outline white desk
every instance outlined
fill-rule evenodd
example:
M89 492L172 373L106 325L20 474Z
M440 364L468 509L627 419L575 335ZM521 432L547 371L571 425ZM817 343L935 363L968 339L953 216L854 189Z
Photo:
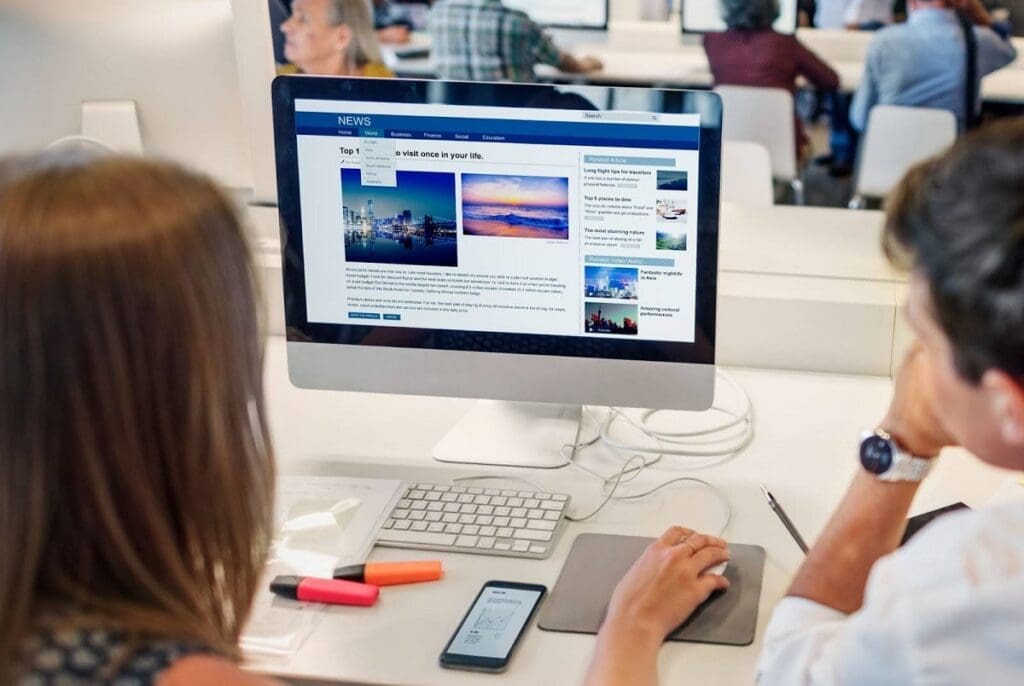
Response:
M611 24L604 39L587 42L593 33L556 32L557 43L577 55L592 55L603 61L603 69L585 74L566 73L542 64L535 69L540 80L599 85L623 85L680 88L709 88L714 83L699 36L682 36L677 24L668 22L618 21ZM839 73L842 90L854 92L862 79L864 56L873 33L804 28L798 31L798 38L816 52ZM981 96L987 102L1024 105L1024 39L1012 39L1020 55L1014 64L982 79ZM396 70L400 76L429 77L433 74L429 57L397 61Z
M581 680L595 642L592 636L548 633L531 627L506 674L498 677L443 671L437 665L438 653L482 583L492 578L537 582L553 586L574 537L582 531L655 535L674 522L711 530L719 526L719 512L698 489L671 486L659 494L633 504L613 503L589 524L570 524L549 561L528 561L465 555L444 555L447 577L440 582L384 589L378 605L368 608L329 608L313 634L290 659L253 664L254 669L294 678L367 684L467 684L498 680L505 684L576 684ZM815 539L855 469L853 445L861 428L874 424L885 408L890 390L890 380L881 378L734 370L734 378L748 390L757 411L757 439L743 455L731 462L698 473L728 493L736 512L727 536L733 542L763 544L768 554L755 644L744 648L690 644L668 644L659 655L663 684L749 684L767 619L801 560L801 554L761 497L757 484L767 482L807 539ZM471 401L304 391L293 388L287 378L283 340L272 337L268 349L266 385L271 427L282 473L372 475L438 481L454 475L519 474L546 488L572 494L574 508L589 509L599 498L597 480L574 468L553 471L440 468L428 458L432 446L469 407ZM978 506L996 489L1004 474L953 454L945 459L925 484L915 509L925 510L957 500ZM426 559L434 555L415 551L376 550L371 559ZM610 472L615 462L600 450L583 453L588 466ZM643 484L654 484L677 472L668 458L665 469L642 476Z

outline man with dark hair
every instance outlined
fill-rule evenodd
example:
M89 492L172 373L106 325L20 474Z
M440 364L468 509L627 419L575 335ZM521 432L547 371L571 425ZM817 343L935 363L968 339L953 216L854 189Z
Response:
M441 79L531 82L535 80L534 66L538 64L552 65L565 72L587 72L602 69L599 59L589 56L578 58L557 48L549 35L523 12L505 7L500 0L438 0L431 9L428 22L428 30L432 40L431 54L436 76Z
M1024 471L1024 192L1024 120L989 126L958 143L949 154L912 170L891 200L884 243L890 258L913 269L906 315L918 337L897 378L890 408L878 427L861 438L861 470L777 608L767 630L758 678L759 684L1024 684L1024 500L945 516L897 551L911 502L943 446L960 445L991 466Z
M940 108L954 112L962 129L977 112L978 102L968 112L966 91L967 71L966 32L955 9L960 8L972 28L976 54L976 70L973 91L977 96L981 77L1013 62L1016 51L1005 34L998 33L991 17L979 0L908 0L909 17L907 23L881 29L873 38L868 49L863 76L851 106L850 118L856 129L865 130L870 109L877 104Z

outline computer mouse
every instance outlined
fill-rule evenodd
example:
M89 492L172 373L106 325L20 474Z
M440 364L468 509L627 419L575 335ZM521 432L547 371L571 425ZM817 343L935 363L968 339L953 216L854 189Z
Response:
M712 574L723 575L729 563L726 561L708 568L702 574Z

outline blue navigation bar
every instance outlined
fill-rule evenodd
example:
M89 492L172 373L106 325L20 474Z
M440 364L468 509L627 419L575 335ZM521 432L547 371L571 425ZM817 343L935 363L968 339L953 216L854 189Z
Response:
M627 124L586 121L580 122L389 115L350 115L299 111L296 115L296 134L301 135L356 137L376 137L415 140L448 140L470 142L492 142L587 146L592 147L621 147L696 150L699 142L699 127L655 124Z

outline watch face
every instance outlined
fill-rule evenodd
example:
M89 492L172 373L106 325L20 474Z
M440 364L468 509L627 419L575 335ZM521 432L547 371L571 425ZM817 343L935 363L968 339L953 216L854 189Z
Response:
M893 461L893 453L891 443L880 436L874 435L864 439L861 444L860 455L861 463L866 470L875 474L882 474L889 470Z

